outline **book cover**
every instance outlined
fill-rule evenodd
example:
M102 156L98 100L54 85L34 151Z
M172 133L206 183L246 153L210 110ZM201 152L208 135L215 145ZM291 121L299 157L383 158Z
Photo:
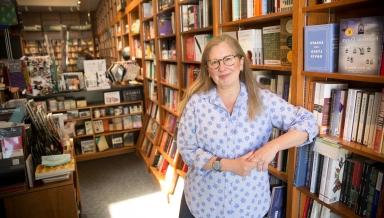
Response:
M36 167L35 174L36 181L37 180L53 177L62 175L66 174L75 170L75 161L73 157L71 160L71 161L65 164L57 166L49 167L51 166L44 166L40 164Z
M164 36L173 34L172 23L171 17L167 15L161 15L158 19L158 30L159 36Z
M22 138L23 134L23 127L21 126L15 126L17 127L0 128L0 142L1 146L2 158L6 159L7 158L11 158L16 157L23 156L24 152L23 151L23 142Z
M286 202L285 204L286 198L286 186L274 186L276 187L272 187L271 202L272 202L268 213L268 218L281 218L285 217L285 208Z
M264 64L268 64L277 65L281 64L280 57L280 32L281 30L280 25L276 25L278 26L273 26L263 27L262 32L262 46L263 50Z
M337 64L339 29L339 25L334 23L329 24L317 25L305 26L304 31L304 71L325 72L333 72L337 71Z
M360 17L362 18L340 19L340 37L339 60L339 72L346 73L371 74L379 75L383 42L383 17Z
M292 23L292 18L290 17L285 17L280 20L281 31L280 32L280 50L281 56L280 61L281 59L281 65L291 65L292 63L292 32L293 28Z

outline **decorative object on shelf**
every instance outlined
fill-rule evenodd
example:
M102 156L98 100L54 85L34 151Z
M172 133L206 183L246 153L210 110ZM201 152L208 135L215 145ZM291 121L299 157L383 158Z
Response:
M62 75L62 83L60 87L61 90L67 90L72 91L77 90L81 90L85 88L84 77L82 72L64 72Z
M111 81L112 83L117 84L123 84L123 85L131 81L135 80L139 73L141 68L140 67L136 62L137 61L129 60L128 61L124 61L116 62L112 63L110 67L107 72L108 77Z
M110 88L106 75L106 63L105 59L100 59L102 60L85 60L84 63L84 67L85 85L87 90L108 89Z
M52 59L48 56L35 56L33 57L26 57L23 59L26 65L26 73L28 85L28 91L34 96L41 95L45 95L49 94L53 92L53 87L54 85L52 79Z
M105 92L104 95L104 100L105 104L116 104L120 103L120 92L118 91L114 91L112 92Z

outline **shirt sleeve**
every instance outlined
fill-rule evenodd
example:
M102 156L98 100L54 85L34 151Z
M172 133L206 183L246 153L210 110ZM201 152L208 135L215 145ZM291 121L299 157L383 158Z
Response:
M311 143L318 134L318 126L315 118L313 114L304 108L302 107L295 106L287 102L283 99L277 95L267 90L262 96L263 100L267 106L270 117L273 127L283 130L283 131L294 130L304 131L308 133L308 140L302 144L304 145L310 143Z
M204 165L214 156L212 154L204 150L198 142L196 134L197 128L197 117L195 113L196 103L197 101L196 96L192 96L191 98L185 107L178 126L177 139L177 146L182 157L185 162L188 166L192 167L199 169L203 169Z

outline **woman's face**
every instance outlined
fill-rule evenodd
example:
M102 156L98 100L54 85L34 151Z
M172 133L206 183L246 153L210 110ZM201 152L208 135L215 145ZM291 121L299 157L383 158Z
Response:
M243 58L237 55L231 47L225 42L221 42L219 45L213 46L208 56L207 66L208 72L210 76L213 80L219 89L232 88L230 87L238 86L239 82L239 75L241 70L243 70Z

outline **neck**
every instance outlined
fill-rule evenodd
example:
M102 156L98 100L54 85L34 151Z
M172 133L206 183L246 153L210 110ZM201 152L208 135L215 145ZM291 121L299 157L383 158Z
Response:
M238 83L238 84L232 87L223 89L224 88L217 88L218 95L219 95L224 104L226 108L229 113L232 113L234 105L238 96L240 92L240 83Z

